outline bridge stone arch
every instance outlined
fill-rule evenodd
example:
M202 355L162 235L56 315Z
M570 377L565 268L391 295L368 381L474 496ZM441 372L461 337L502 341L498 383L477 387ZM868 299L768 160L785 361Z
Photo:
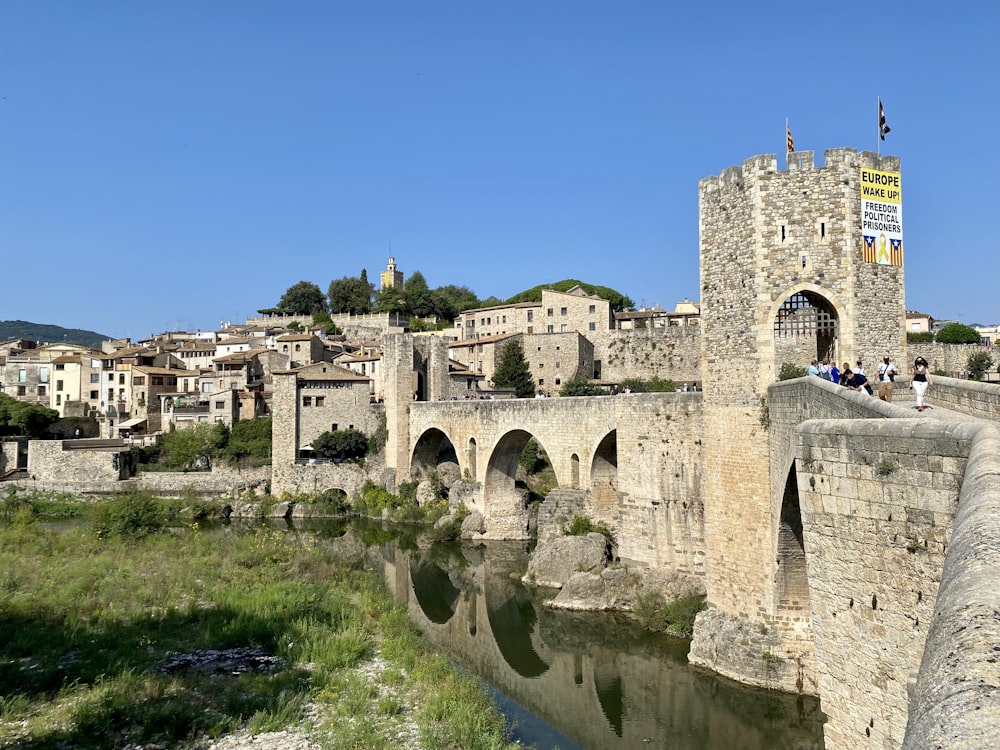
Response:
M618 488L618 455L617 430L611 430L600 441L595 449L590 470L590 487L596 520L612 525L616 523L619 503Z
M789 468L781 500L776 538L776 568L775 615L791 622L808 622L810 615L809 592L802 517L800 506L798 480L794 460Z
M460 477L462 467L458 452L448 434L439 428L431 427L423 432L414 445L410 462L410 476L416 480L426 479L432 471L439 471L439 467L453 464Z
M531 439L535 439L541 449L545 450L541 440L525 429L513 429L502 435L491 452L485 474L484 493L485 513L503 534L512 534L511 539L526 535L529 530L529 520L527 490L516 486L516 478L520 457L525 447Z

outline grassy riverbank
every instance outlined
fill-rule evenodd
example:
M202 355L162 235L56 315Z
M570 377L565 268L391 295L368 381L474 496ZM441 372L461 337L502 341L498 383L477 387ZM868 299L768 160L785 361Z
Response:
M114 748L136 743L178 747L208 747L210 739L243 731L258 733L294 726L324 748L507 748L504 721L475 682L458 675L444 658L431 652L402 609L372 574L340 565L309 537L270 532L201 531L196 523L167 531L140 512L123 514L121 506L97 514L98 523L59 533L44 530L25 512L0 529L0 745L35 750L51 748ZM269 666L244 671L207 652L179 667L176 655L206 650L250 649Z

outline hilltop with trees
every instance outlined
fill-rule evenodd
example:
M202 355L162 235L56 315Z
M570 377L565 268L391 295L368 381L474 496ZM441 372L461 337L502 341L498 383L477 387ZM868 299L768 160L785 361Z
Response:
M340 314L393 313L411 318L411 327L417 331L425 327L421 321L436 317L442 325L448 325L458 315L466 310L541 300L542 290L567 291L578 285L587 292L609 300L613 309L629 309L635 306L632 299L614 289L571 279L535 286L505 300L494 297L481 299L468 287L451 284L430 288L423 274L419 271L413 272L402 285L377 291L368 279L366 268L356 277L347 276L330 281L325 298L318 284L302 280L286 291L276 307L259 310L260 313L281 313L312 316L316 319L330 320L325 316Z

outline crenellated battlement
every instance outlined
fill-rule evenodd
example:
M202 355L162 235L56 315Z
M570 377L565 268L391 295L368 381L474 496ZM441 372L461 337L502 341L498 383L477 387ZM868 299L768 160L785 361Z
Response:
M756 180L771 179L794 176L800 178L804 177L804 173L814 172L827 176L833 173L845 173L856 174L861 166L886 171L900 171L900 160L898 156L882 155L869 151L861 151L851 148L843 147L828 149L824 153L824 164L820 166L815 165L814 150L795 151L789 154L786 166L782 169L777 154L763 154L750 157L740 165L728 167L719 174L706 177L699 181L699 192L703 195L721 191L726 188L745 189L754 184Z

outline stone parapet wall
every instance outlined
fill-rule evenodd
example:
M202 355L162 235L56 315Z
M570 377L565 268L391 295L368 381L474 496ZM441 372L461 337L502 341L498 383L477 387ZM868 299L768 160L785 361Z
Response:
M28 443L28 470L31 475L48 482L68 484L77 483L114 483L128 477L127 466L128 462L121 458L128 453L128 448L123 444L120 448L107 450L64 450L64 443L73 441L55 441L33 440Z
M385 463L378 460L368 460L364 466L354 463L319 462L314 464L304 463L293 463L280 466L275 465L271 474L271 492L274 497L305 495L315 496L332 489L343 490L349 498L356 497L367 480L378 481Z
M939 371L947 372L949 376L958 374L966 370L969 356L978 351L986 351L992 356L994 363L993 374L996 375L996 365L1000 363L1000 346L989 346L985 347L977 344L949 344L934 342L914 342L908 343L904 360L896 362L902 371L904 377L908 376L909 369L916 357L923 356L927 361L932 372Z
M932 620L942 568L972 440L983 425L976 423L949 423L931 420L810 420L797 428L797 478L805 543L806 564L819 687L823 709L830 719L825 726L826 750L866 747L893 749L901 746L908 710L908 690L916 676L927 632Z
M1000 541L1000 430L996 426L982 427L973 439L947 553L917 681L912 696L903 749L1000 747L1000 678L997 666L997 649L1000 642Z
M928 389L926 403L990 420L1000 420L1000 385L996 384L956 379L942 376L931 376L932 384Z
M261 487L269 480L271 468L267 466L242 470L220 465L207 472L143 472L129 479L101 479L80 473L71 475L66 473L56 476L35 473L36 479L18 480L15 484L26 489L40 491L66 492L78 495L103 495L129 491L142 491L161 496L175 496L191 492L207 495L237 495L249 489ZM83 453L97 459L98 465L109 462L114 454L88 451L76 451L68 453L78 460Z
M17 468L18 464L18 454L20 442L14 440L0 442L0 476L6 472Z

